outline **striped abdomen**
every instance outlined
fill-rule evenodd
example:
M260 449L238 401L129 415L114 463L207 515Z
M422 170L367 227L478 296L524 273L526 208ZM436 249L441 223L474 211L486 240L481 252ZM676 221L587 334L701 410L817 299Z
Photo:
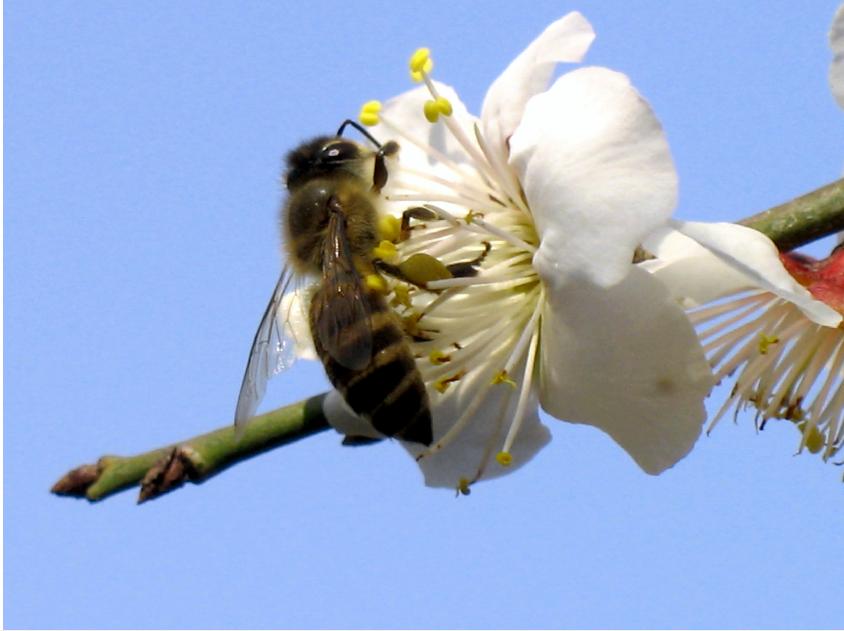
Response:
M322 309L332 309L332 301L337 300L336 294L320 286L311 300L310 324L316 350L322 361L331 383L344 397L349 406L359 415L370 420L375 429L384 435L429 445L432 441L432 427L427 392L408 345L407 338L380 293L364 289L362 295L367 303L369 314L349 323L342 332L340 346L359 344L361 339L371 340L371 357L368 364L360 370L347 369L332 354L327 352L319 339L318 328L314 323L320 321Z

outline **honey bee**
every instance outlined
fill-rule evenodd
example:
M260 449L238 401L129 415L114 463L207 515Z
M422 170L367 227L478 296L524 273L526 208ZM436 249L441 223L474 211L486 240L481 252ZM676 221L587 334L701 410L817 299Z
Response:
M289 316L281 313L282 300L294 277L318 279L310 295L308 318L315 349L333 386L341 393L352 410L369 421L379 433L427 445L432 442L432 425L428 396L400 321L388 306L382 292L369 286L364 279L377 273L372 251L379 244L377 227L379 195L388 178L386 158L399 152L397 142L381 144L353 121L345 121L335 136L320 136L300 145L286 156L286 185L288 196L280 214L286 252L286 263L255 335L237 403L234 423L239 426L252 417L265 391L267 380L292 362L292 340L287 325ZM341 136L348 125L357 128L378 149L372 150Z

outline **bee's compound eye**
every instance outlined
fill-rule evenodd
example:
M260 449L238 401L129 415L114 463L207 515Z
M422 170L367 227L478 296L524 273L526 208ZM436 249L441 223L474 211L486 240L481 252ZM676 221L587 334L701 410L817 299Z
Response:
M357 145L351 142L343 141L338 141L327 144L320 152L320 158L323 163L333 163L349 161L359 158L360 154Z

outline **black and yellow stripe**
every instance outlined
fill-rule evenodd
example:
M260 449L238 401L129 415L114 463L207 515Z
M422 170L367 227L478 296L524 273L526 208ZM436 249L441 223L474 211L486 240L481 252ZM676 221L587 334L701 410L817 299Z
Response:
M369 316L349 324L344 331L343 344L359 344L362 337L371 338L371 358L363 370L353 370L345 367L323 347L318 338L314 340L316 350L322 361L330 381L343 395L345 400L355 412L371 421L376 430L385 435L428 445L432 442L432 424L426 389L408 345L408 339L380 293L364 289L363 297L367 302ZM319 303L321 309L331 309L332 294L327 294L323 300L311 301L311 320L315 321L314 305Z

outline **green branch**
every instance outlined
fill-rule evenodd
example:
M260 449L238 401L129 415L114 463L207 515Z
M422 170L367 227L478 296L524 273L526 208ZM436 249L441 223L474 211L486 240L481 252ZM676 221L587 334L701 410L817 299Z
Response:
M141 482L139 502L151 499L180 486L186 481L201 482L235 463L276 447L301 439L329 428L322 411L323 394L253 418L240 432L231 425L175 444L132 456L103 456L94 464L83 465L67 473L51 489L52 493L86 498L91 501L96 501Z
M785 203L738 222L768 235L781 251L789 251L828 235L844 231L844 178Z
M229 426L172 445L129 457L103 456L97 463L81 466L64 475L52 488L52 493L86 498L91 501L97 501L126 488L140 484L139 502L152 499L189 481L200 482L236 463L267 450L304 438L330 427L322 413L324 394L253 418L245 428L241 436L237 436L233 427ZM781 250L790 250L822 237L844 230L844 180L840 180L796 199L739 222L762 232L771 238Z

